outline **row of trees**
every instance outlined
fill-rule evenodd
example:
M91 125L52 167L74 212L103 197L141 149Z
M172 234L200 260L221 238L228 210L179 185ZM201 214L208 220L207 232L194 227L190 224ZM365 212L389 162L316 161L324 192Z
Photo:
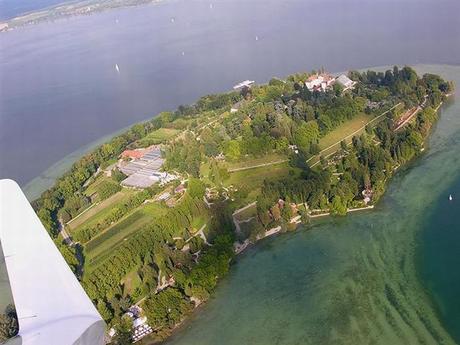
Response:
M324 160L321 170L311 170L305 163L305 156L296 156L291 161L291 166L303 170L299 178L282 178L277 180L265 181L262 193L258 199L258 220L266 228L274 225L277 219L276 212L273 207L281 199L298 204L307 204L310 209L317 209L328 210L336 214L345 214L348 208L353 207L362 202L363 198L362 190L372 190L374 202L383 193L385 182L393 173L395 168L414 158L421 150L424 141L437 117L436 111L429 104L437 106L444 97L443 94L452 90L452 86L444 81L439 76L428 75L418 78L410 68L406 67L400 71L396 67L392 73L377 74L369 72L355 76L372 87L383 85L401 99L409 93L416 92L422 85L426 94L419 96L419 102L426 101L427 106L416 115L416 121L395 132L393 120L389 118L382 121L374 128L368 128L366 132L358 137L354 137L351 146L343 144L341 148L340 159L331 166ZM331 176L334 170L338 178ZM437 97L440 92L442 97Z
M233 234L230 212L222 205L215 205L212 210L207 209L202 199L205 187L199 179L190 179L186 195L181 200L180 204L169 210L167 214L141 229L131 238L118 246L111 255L94 270L85 274L83 278L83 284L90 297L94 300L100 312L109 323L121 328L124 323L121 317L131 303L142 296L148 295L144 308L151 324L160 330L171 327L189 313L193 305L191 297L205 301L215 287L218 278L226 274L232 254ZM177 248L175 237L189 238L191 225L195 217L205 217L209 219L207 237L213 246L207 247L201 242L199 261L197 265L192 255L194 251L184 252ZM122 292L121 279L134 270L138 271L142 283L135 295L127 295ZM156 294L157 285L167 277L174 277L176 283L171 287ZM214 217L205 216L210 211Z
M133 210L139 206L146 200L154 196L157 192L156 188L149 188L137 193L126 200L113 206L107 214L95 224L90 225L83 228L72 233L73 238L75 241L85 243L91 240L93 237L113 223L119 220L123 217L128 213Z

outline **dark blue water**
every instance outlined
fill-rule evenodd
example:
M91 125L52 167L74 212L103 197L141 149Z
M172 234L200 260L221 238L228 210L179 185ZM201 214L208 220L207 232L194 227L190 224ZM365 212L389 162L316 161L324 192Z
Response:
M40 10L52 6L66 2L73 2L77 0L70 1L60 0L0 0L0 20L5 20L10 19L28 12Z
M248 78L262 83L273 76L281 76L323 66L332 72L378 65L426 63L460 63L460 2L453 0L435 1L355 0L264 1L220 0L211 2L202 0L169 0L158 4L116 10L32 26L0 35L0 177L13 178L23 185L75 150L99 138L165 110L194 101L201 95L230 89L237 82ZM115 64L120 65L120 75L114 68Z

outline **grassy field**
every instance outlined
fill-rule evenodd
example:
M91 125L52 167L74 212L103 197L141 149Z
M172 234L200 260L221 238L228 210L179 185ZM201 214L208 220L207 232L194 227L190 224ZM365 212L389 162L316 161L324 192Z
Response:
M335 129L319 140L319 145L321 150L320 154L310 159L308 162L311 167L319 163L320 157L321 155L325 157L337 151L340 147L340 143L343 139L348 145L352 140L353 136L358 135L365 131L365 126L376 117L361 113L351 120L344 123Z
M248 195L245 199L242 205L246 205L246 204L255 200L260 193L263 182L266 179L280 178L284 176L288 176L288 173L291 168L289 166L287 162L267 167L263 167L247 170L230 173L230 178L226 180L224 184L227 186L233 185L238 188L240 187L247 186L250 191Z
M239 221L245 220L249 218L253 217L257 215L257 206L255 203L253 206L249 207L235 215L234 217Z
M111 208L117 204L122 202L135 193L134 191L126 189L122 189L121 191L113 195L90 209L74 220L67 224L69 228L72 231L83 225L84 226L95 224L110 212Z
M143 205L106 230L102 233L95 237L85 245L85 255L87 264L93 269L117 247L140 229L151 222L156 218L162 216L166 210L165 207L157 203L151 203L149 204Z
M270 178L274 178L285 175L289 172L289 166L287 162L276 165L267 167L261 167L248 170L234 172L230 174L230 178L224 182L226 186L233 185L239 186L244 185L249 185L252 187L257 186L261 186L264 180Z
M206 217L202 216L198 217L197 217L192 220L192 224L191 225L194 231L195 232L199 230L206 222L207 221Z
M140 145L143 146L143 144L150 145L163 143L171 139L177 135L181 131L177 129L169 128L161 128L159 129L154 131L150 133L144 138L139 141Z
M272 153L273 154L268 154L262 157L258 157L256 158L252 157L240 160L237 162L232 163L232 162L228 163L228 170L244 168L275 162L276 162L288 159L285 155L278 154Z
M100 173L95 179L92 183L90 183L88 187L85 189L84 194L89 197L97 192L97 189L100 184L104 181L114 181L109 177L107 177L104 173Z
M125 296L130 295L134 292L136 288L140 287L142 284L141 277L140 279L138 272L137 274L137 270L133 270L125 276L121 283L123 284L123 295Z
M322 138L320 139L319 144L321 150L325 149L334 144L341 141L345 137L351 135L367 124L370 120L371 121L374 117L361 113L351 120L344 123L332 131ZM351 138L348 139L351 140Z

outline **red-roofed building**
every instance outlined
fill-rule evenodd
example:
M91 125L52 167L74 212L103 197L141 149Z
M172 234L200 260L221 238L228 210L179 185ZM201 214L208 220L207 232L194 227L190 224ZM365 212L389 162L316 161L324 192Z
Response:
M318 91L324 91L330 87L331 87L335 80L331 75L324 73L320 74L315 74L310 76L305 83L306 87L311 91L317 90Z
M126 150L122 152L121 157L124 158L139 159L143 157L145 153L145 150L143 149L139 150Z

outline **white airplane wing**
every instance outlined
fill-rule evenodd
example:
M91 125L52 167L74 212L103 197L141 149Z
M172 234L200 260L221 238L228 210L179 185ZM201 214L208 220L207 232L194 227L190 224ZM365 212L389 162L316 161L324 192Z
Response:
M63 258L19 187L13 180L0 180L0 240L3 250L8 274L19 324L19 336L12 340L12 344L35 345L103 345L105 323Z

